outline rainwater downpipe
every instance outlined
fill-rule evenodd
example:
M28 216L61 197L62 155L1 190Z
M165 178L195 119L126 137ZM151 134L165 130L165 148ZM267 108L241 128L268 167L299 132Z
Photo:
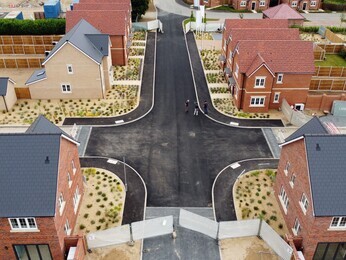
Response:
M100 79L100 83L102 95L102 99L104 99L104 95L103 86L102 77L101 66L101 62L99 65Z
M6 97L2 96L3 100L6 110L6 112L9 112L8 109L5 98Z

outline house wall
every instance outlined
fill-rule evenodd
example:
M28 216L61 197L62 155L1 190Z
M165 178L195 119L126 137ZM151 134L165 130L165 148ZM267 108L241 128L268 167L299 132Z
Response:
M316 0L316 6L311 6L311 1L315 1L313 0L305 0L301 1L297 0L282 0L278 2L280 4L284 3L287 4L294 9L299 10L303 10L303 6L305 2L307 4L305 10L318 10L321 6L321 2L320 0ZM297 7L292 7L292 2L295 1L297 2Z
M0 111L6 111L6 106L7 105L7 109L10 110L11 110L14 104L16 103L17 99L16 94L14 88L14 84L10 81L8 81L8 84L6 96L3 98L4 97L0 96ZM5 106L5 101L6 103L6 104Z
M59 238L56 231L53 217L47 217L43 218L35 218L39 232L11 232L11 227L7 218L0 218L0 258L4 260L16 259L14 250L13 245L28 244L48 244L50 249L51 254L53 259L61 260L65 259L59 243Z
M75 226L78 214L79 208L84 191L83 180L80 165L78 153L77 145L61 137L59 164L59 169L58 182L56 202L56 214L54 223L56 228L59 239L60 246L62 251L64 251L64 239L66 235L64 231L64 227L67 218L71 229L71 235ZM81 196L79 201L79 205L76 212L74 210L73 199L75 191L78 185L79 193ZM65 205L62 214L60 214L58 200L60 193L62 193L65 201ZM69 173L72 181L71 187L69 187L67 173ZM76 169L75 174L73 174L73 170L72 161L74 162Z
M100 72L99 65L81 52L69 44L66 44L45 64L47 79L30 85L29 86L32 99L68 99L91 98L103 98L101 84ZM61 86L62 83L70 83L72 89L72 93L62 93ZM71 64L73 68L73 74L67 74L67 64Z
M256 3L255 10L265 10L269 8L270 0L263 0L265 1L265 5L264 6L260 6L260 0L252 0L248 1L244 0L247 2L246 5L247 6L241 6L240 3L243 0L236 0L232 1L232 7L237 10L252 10L252 3Z
M289 231L291 235L294 235L292 231L296 218L298 218L301 226L301 232L297 235L302 236L303 240L302 246L305 259L312 259L318 242L346 242L346 231L334 231L328 230L333 217L314 217L313 208L309 177L304 140L302 139L286 145L282 147L281 154L276 179L274 186L275 196L280 206L280 208ZM281 186L283 186L289 199L289 206L286 214L278 197L280 193ZM299 203L303 192L308 199L309 205L305 215ZM292 174L296 174L296 179L293 188L289 184ZM284 171L287 161L289 161L291 165L286 176Z

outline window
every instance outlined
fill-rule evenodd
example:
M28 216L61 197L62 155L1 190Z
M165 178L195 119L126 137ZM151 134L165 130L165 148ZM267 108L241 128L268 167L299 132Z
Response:
M305 194L303 193L300 201L300 205L304 213L305 215L309 204L309 203Z
M70 175L68 171L67 173L67 176L69 188L70 188L72 184L72 180Z
M282 185L281 188L279 196L280 201L286 214L287 214L287 210L289 205L289 200L285 190L284 189Z
M245 7L246 5L246 1L241 1L240 4L241 7Z
M277 92L274 94L274 98L273 103L279 103L280 95L280 94L281 93Z
M346 217L333 217L332 221L330 225L330 228L345 229L346 229Z
M287 177L287 175L290 167L290 163L288 162L287 161L285 167L284 172Z
M25 229L23 230L37 229L37 227L36 223L35 218L10 218L9 220L11 227L12 230L20 230Z
M295 220L294 226L293 226L292 230L294 234L294 235L298 235L298 233L299 233L301 229L299 220L298 219L297 217Z
M265 102L265 97L251 97L250 104L251 107L263 107Z
M278 74L277 80L277 84L278 82L279 84L283 82L283 74Z
M289 182L291 187L293 188L294 186L295 181L296 177L296 176L294 173L291 177L290 182Z
M255 83L255 87L259 87L263 88L265 85L265 77L256 77Z
M68 64L67 67L67 73L69 74L73 74L73 69L71 64Z
M71 231L71 230L68 219L66 219L66 222L64 226L64 231L66 235L70 235Z
M71 93L71 85L69 84L62 84L61 87L63 93Z
M74 194L73 198L74 212L76 213L77 211L80 199L79 189L77 185L76 190Z
M59 212L61 216L62 214L64 209L65 203L63 196L63 195L61 192L58 199L59 208Z
M76 170L75 164L73 159L71 163L72 164L73 174L75 174L77 169Z
M49 247L48 245L33 244L35 245L14 245L14 249L17 259L21 259L50 260L52 259Z
M328 243L322 242L324 243L318 243L313 258L313 260L319 260L338 259L345 259L346 251L346 242L338 242Z
M297 1L293 1L291 5L293 7L297 7Z
M316 6L316 1L311 1L310 6Z
M236 62L235 69L235 76L238 78L239 67L237 63Z
M260 1L259 6L265 6L265 1Z

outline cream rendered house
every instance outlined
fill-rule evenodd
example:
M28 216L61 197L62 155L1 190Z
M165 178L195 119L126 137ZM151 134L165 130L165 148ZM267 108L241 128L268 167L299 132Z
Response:
M0 111L4 111L8 112L13 106L16 103L17 99L17 98L14 87L15 82L10 78L6 77L0 77Z
M104 98L106 90L110 88L111 66L110 44L109 35L101 33L86 21L82 19L57 44L47 56L43 63L44 68L35 71L27 81L26 84L29 88L32 99L70 99L93 98Z

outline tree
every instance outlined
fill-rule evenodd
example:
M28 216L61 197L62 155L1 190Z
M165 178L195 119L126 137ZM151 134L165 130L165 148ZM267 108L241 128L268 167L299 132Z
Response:
M144 15L147 10L149 6L149 0L131 0L132 8L132 20L134 21L138 21L142 15Z

